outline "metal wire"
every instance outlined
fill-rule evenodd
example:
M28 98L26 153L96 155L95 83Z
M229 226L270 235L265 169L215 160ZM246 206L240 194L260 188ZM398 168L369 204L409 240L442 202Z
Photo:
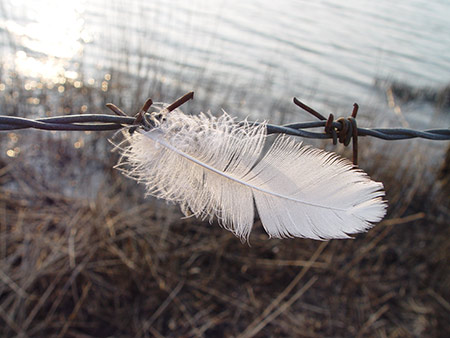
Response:
M316 122L294 123L280 126L268 124L267 131L270 135L280 133L307 138L320 139L332 139L335 145L338 141L346 146L352 143L353 151L353 164L358 165L358 136L370 136L386 140L401 140L415 138L422 138L432 140L450 140L450 129L437 129L421 131L399 128L380 128L370 129L357 127L356 118L359 106L355 103L350 117L346 118L341 117L334 121L333 113L327 118L294 97L294 103L307 112L320 120ZM147 100L139 111L134 117L130 117L114 104L108 103L106 106L117 115L93 114L73 115L32 119L0 115L0 131L7 131L31 128L44 130L89 131L117 130L128 126L131 134L139 127L150 130L154 125L152 119L159 119L164 117L165 113L172 111L194 97L194 93L190 92L181 97L168 106L156 116L147 113L153 103L151 99ZM305 131L305 129L324 127L324 132Z
M80 115L72 115L32 119L0 115L0 131L7 131L32 128L44 130L89 131L101 131L116 130L128 126L136 126L137 117L118 116L103 114L84 114ZM379 128L371 129L358 127L357 132L358 136L370 136L386 140L400 140L416 138L420 138L432 140L450 140L450 129L434 129L421 131L401 128ZM334 137L330 133L307 131L305 129L325 127L327 122L323 120L322 121L295 123L283 125L279 125L267 124L267 130L269 134L283 133L285 134L307 138L318 139L329 139ZM341 122L334 122L330 125L338 131L342 130L343 126ZM140 113L147 111L144 108Z
M422 138L432 140L450 140L450 129L433 129L422 131L399 128L380 128L370 129L357 127L358 136L370 136L386 140L400 140L416 138ZM274 125L268 125L267 129L269 133L283 133L307 138L320 139L329 139L333 136L326 133L312 132L301 130L316 127L325 127L326 122L315 122L297 123L280 126ZM341 123L333 122L333 127L339 130L342 128Z

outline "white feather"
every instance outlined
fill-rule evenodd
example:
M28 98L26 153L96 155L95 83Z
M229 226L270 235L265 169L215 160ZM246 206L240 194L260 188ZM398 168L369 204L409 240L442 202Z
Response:
M349 161L331 153L305 146L286 136L279 136L265 155L262 154L266 136L266 124L255 125L245 122L238 124L226 113L219 117L215 117L201 113L197 116L188 116L177 110L168 114L162 122L152 130L135 133L128 138L129 144L123 151L121 160L118 165L129 176L145 184L148 194L180 204L184 215L193 214L202 218L217 217L221 225L239 237L247 239L251 231L256 207L264 228L271 238L300 237L316 239L349 238L349 234L365 231L382 219L386 211L382 184L371 180L363 171L354 168Z

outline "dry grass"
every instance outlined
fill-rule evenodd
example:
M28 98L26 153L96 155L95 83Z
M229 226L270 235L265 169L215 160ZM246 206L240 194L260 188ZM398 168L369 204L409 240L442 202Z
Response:
M268 240L258 223L248 246L215 224L202 223L194 219L181 219L177 209L152 200L142 200L142 190L113 171L106 176L110 179L96 199L74 197L43 188L38 179L22 170L18 161L0 164L0 185L5 187L12 183L17 184L17 189L0 188L0 336L108 337L153 336L214 337L229 336L252 337L278 336L323 337L373 336L390 337L449 336L448 319L450 308L448 191L435 190L432 202L426 192L405 181L410 189L400 189L393 171L386 171L384 180L390 199L399 200L391 209L391 216L366 234L359 235L355 240L322 242L306 240Z
M306 240L268 240L257 222L248 247L222 228L192 219L182 219L178 209L153 200L144 200L142 188L110 169L118 158L110 155L105 134L50 133L28 131L18 133L12 138L5 134L0 135L0 149L20 147L21 151L17 158L0 157L0 336L5 337L146 337L155 336L208 337L251 336L312 337L450 337L449 316L450 312L449 235L449 158L438 179L444 145L425 141L411 142L360 141L360 162L371 175L385 184L390 204L390 213L385 221L353 240L322 242ZM106 101L123 105L114 98L131 96L121 87L111 93L91 93L85 88L76 92L66 84L65 94L20 92L15 102L12 96L5 95L0 103L1 113L28 116L41 110L58 114L79 112L85 103L91 113L99 112ZM23 104L27 97L40 94L41 104L35 107ZM84 148L74 150L73 143L82 139ZM180 93L173 93L159 99L169 101ZM136 92L136 103L142 99ZM19 82L14 88L24 88Z

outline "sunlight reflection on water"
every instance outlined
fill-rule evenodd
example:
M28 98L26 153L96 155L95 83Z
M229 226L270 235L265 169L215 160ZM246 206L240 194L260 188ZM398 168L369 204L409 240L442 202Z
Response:
M55 81L58 77L62 76L74 79L79 75L73 71L66 71L69 61L82 54L85 44L93 40L84 28L84 20L81 16L83 12L83 2L77 1L60 1L56 0L34 1L15 1L12 7L14 14L20 12L21 16L16 20L4 18L0 21L0 28L8 32L18 52L7 55L3 61L22 75L41 79L45 81Z

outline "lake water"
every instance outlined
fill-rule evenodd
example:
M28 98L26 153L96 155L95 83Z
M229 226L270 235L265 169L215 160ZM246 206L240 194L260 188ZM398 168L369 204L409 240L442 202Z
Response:
M12 69L25 77L32 77L44 82L66 77L77 82L79 86L101 86L105 76L115 75L110 81L121 79L116 74L126 74L134 79L122 92L125 101L153 95L169 100L175 86L177 90L196 91L197 104L216 111L224 107L233 114L250 116L254 118L274 118L274 111L289 108L296 110L289 100L295 95L325 113L335 109L348 109L356 101L367 110L389 108L384 87L375 85L376 80L401 82L417 87L430 87L437 90L450 83L450 3L444 0L364 1L221 1L217 0L175 1L119 1L1 0L0 5L0 51L4 75Z
M312 119L292 104L292 97L296 96L324 114L348 115L354 101L360 103L359 126L371 127L446 128L450 123L449 107L439 107L431 100L412 99L403 101L387 90L393 82L410 92L440 93L450 82L450 2L437 0L395 1L226 1L212 0L178 1L95 0L87 1L37 0L0 0L0 114L33 116L107 112L103 104L113 101L129 113L134 113L147 97L168 103L188 91L196 91L196 99L186 105L185 110L193 113L210 109L217 114L223 108L234 116L269 120L273 123L292 122ZM29 132L0 133L0 161L25 172L16 171L20 177L38 177L37 184L53 191L96 197L107 171L115 164L105 134ZM399 181L423 182L426 176L431 187L444 156L448 143L422 140L390 143L381 141L370 143L366 138L360 147L363 167L371 166L371 174L377 175L378 155L383 154L385 164L395 163ZM425 171L417 170L427 163Z

